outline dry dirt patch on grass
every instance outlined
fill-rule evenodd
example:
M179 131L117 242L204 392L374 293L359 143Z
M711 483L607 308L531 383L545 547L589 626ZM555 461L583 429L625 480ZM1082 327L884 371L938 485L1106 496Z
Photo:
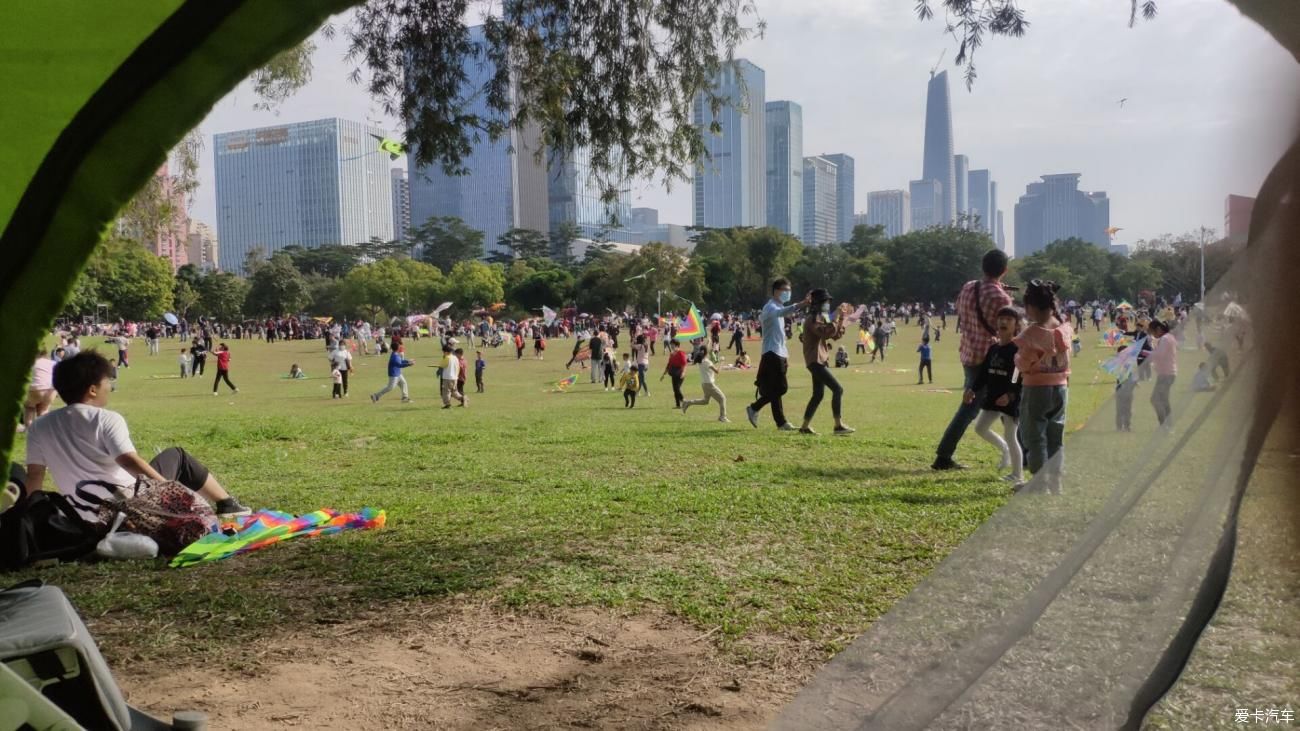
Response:
M232 670L218 663L178 668L133 664L119 679L131 702L164 718L176 710L195 709L209 713L212 729L312 728L317 729L760 729L797 690L818 663L807 648L774 638L756 639L746 652L723 652L715 645L716 634L665 615L643 613L627 616L596 609L558 610L542 615L509 613L490 605L464 604L453 608L414 604L382 619L363 619L319 627L238 649L231 659ZM760 659L740 661L742 654Z

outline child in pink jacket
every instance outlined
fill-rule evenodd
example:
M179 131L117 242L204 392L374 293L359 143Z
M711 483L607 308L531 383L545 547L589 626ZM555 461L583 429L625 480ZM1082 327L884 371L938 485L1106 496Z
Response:
M1020 420L1020 435L1024 445L1029 469L1035 476L1036 489L1059 495L1061 470L1064 456L1062 447L1066 421L1073 330L1066 319L1060 316L1056 296L1059 286L1053 282L1032 280L1025 291L1024 301L1028 325L1013 341L1018 347L1015 362L1023 380Z

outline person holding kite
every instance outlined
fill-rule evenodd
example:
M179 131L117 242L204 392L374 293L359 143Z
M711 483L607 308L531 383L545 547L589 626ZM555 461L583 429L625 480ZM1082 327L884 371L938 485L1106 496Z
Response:
M827 290L818 288L810 291L805 300L811 302L811 308L805 320L801 336L805 363L812 377L813 392L805 410L803 423L799 430L801 434L814 435L818 433L811 428L811 422L824 396L826 388L832 392L832 410L835 423L834 432L835 436L845 436L854 433L854 429L845 425L842 420L842 404L843 388L831 373L828 364L832 341L843 336L845 329L845 318L853 309L849 303L842 303L837 310L834 320L831 320L831 296Z
M758 414L764 406L771 405L773 418L780 431L797 431L795 427L786 420L781 399L788 390L787 370L788 366L788 351L786 345L785 315L793 314L799 307L811 304L811 297L806 297L800 302L791 305L791 285L788 279L782 277L773 281L771 289L772 296L761 312L762 348L756 381L759 398L746 408L747 417L754 428L758 428Z

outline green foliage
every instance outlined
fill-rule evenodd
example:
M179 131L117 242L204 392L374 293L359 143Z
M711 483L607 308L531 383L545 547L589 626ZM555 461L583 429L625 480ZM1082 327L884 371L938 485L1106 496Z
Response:
M825 287L837 301L863 303L879 300L884 272L888 263L881 254L872 253L859 257L852 256L849 244L805 247L803 255L789 273L793 289L796 293L803 293L815 287Z
M503 269L498 265L492 265L476 260L458 262L448 275L443 293L444 298L453 302L453 312L462 315L466 315L475 308L490 305L503 300L505 279Z
M172 291L173 304L172 308L175 313L183 317L187 315L191 308L198 302L199 296L194 287L185 279L178 277L174 279Z
M295 268L304 275L314 274L334 278L342 277L358 265L364 252L361 247L335 244L312 248L293 246L286 247L280 251L289 256Z
M509 250L515 259L540 259L548 257L551 253L552 245L548 237L541 232L535 230L519 228L511 228L502 234L497 241L498 247ZM500 254L494 254L493 258L504 262L511 258Z
M304 277L311 304L310 311L316 314L338 317L350 318L356 315L358 311L350 307L345 295L344 279L324 276L320 274L309 274Z
M979 275L981 258L996 245L986 233L955 227L932 227L871 244L880 258L874 260L883 266L884 270L881 280L882 299L892 302L906 302L915 301L940 303L953 300L963 284ZM871 230L865 229L864 240Z
M458 262L482 259L484 252L484 237L483 233L470 227L457 217L432 217L419 225L412 228L411 245L417 248L421 260L436 267L444 274L448 274Z
M1132 262L1149 265L1160 272L1162 278L1154 289L1168 298L1181 293L1186 301L1194 301L1199 297L1201 272L1201 239L1206 241L1204 262L1206 292L1210 291L1232 265L1234 250L1227 242L1214 242L1214 230L1205 229L1181 235L1164 235L1151 240L1138 241L1132 256Z
M313 66L312 57L316 47L312 40L306 39L299 44L283 51L270 60L266 65L254 72L251 78L254 92L258 99L253 108L261 110L273 110L307 84L311 78Z
M410 260L384 259L354 268L343 281L341 296L346 307L364 312L374 321L381 312L391 316L399 316L417 312L427 312L445 289L446 283L441 271L429 264Z
M249 292L249 281L228 272L213 272L203 277L197 289L199 296L197 306L198 314L224 322L234 322L244 318L244 304Z
M539 309L544 305L556 308L570 301L576 280L570 272L560 269L550 269L542 271L533 271L512 287L506 290L507 300L514 306L529 311Z
M279 316L300 314L310 303L310 296L304 276L294 267L292 259L286 254L276 253L270 260L259 266L249 279L250 285L244 308L247 313L256 316Z
M565 221L553 226L550 234L551 258L563 266L568 267L574 265L573 248L574 241L579 238L581 233L576 224L570 221Z
M788 275L802 256L805 249L796 238L772 228L734 228L730 229L707 229L697 235L693 256L699 263L699 274L709 302L713 308L748 309L760 306L768 296L771 280L778 276Z
M97 249L83 276L94 280L93 291L98 301L108 303L111 316L130 320L157 319L172 306L172 275L168 261L149 252L134 241L114 239L105 242ZM78 285L78 296L84 298L92 290Z
M1061 286L1061 298L1083 301L1134 299L1141 290L1160 291L1172 297L1180 291L1186 296L1196 294L1199 280L1199 248L1189 252L1179 248L1181 244L1171 244L1169 248L1150 247L1131 258L1109 252L1086 241L1072 238L1054 242L1041 251L1025 258L1013 260L1011 281L1022 284L1033 279L1053 280ZM1165 286L1171 276L1177 282L1179 265L1184 268L1184 283L1192 285L1186 289ZM1194 267L1188 272L1187 265Z

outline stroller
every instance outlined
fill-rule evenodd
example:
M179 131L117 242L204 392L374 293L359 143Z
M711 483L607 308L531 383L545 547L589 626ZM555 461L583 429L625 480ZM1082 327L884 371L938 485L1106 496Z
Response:
M93 638L63 592L38 580L30 580L0 591L0 698L5 698L5 721L17 721L16 728L63 729L107 729L113 731L200 731L206 728L206 716L190 711L176 713L170 725L127 705Z

